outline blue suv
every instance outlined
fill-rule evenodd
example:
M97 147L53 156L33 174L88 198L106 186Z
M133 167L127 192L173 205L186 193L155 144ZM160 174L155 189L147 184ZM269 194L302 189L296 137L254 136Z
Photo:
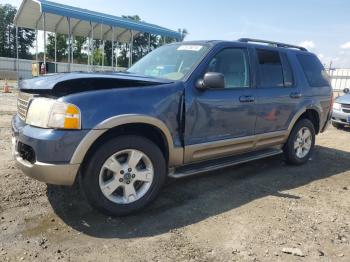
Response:
M324 131L331 117L332 103L332 90L323 66L315 55L301 47L275 42L252 39L241 39L235 42L221 41L202 41L175 43L163 46L150 53L125 72L85 73L81 72L58 74L22 81L18 98L18 112L12 120L14 159L26 175L50 184L73 185L75 181L79 181L90 204L106 214L117 216L129 214L147 205L158 195L167 176L178 178L188 176L283 153L287 163L298 165L307 162L314 148L316 134Z

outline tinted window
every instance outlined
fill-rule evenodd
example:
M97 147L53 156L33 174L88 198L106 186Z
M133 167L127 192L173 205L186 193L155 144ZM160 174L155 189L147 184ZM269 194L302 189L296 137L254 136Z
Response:
M280 53L280 55L282 63L283 68L284 86L286 87L290 87L294 86L294 82L293 73L289 60L286 54L284 53Z
M279 53L276 51L257 49L258 62L259 66L260 80L260 86L263 87L284 87L283 70Z
M249 67L247 51L243 49L224 49L217 54L210 62L206 72L215 72L222 73L225 78L225 88L236 88L249 87Z
M327 86L329 85L327 73L326 73L324 68L319 60L316 56L308 54L299 54L297 57L302 67L307 79L310 86L315 87Z

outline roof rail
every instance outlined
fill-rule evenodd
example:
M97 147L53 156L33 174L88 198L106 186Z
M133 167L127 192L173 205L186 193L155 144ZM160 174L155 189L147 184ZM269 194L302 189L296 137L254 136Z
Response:
M298 49L302 51L309 51L305 48L300 46L293 45L277 42L265 40L256 39L246 38L242 38L238 39L239 42L243 42L248 43L248 42L263 43L273 45L277 47L288 48Z

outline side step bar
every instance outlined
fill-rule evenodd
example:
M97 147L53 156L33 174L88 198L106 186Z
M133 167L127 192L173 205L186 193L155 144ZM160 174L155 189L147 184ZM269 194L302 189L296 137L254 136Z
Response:
M212 160L204 162L191 164L175 169L169 173L169 177L176 178L181 178L195 175L220 169L248 162L277 155L281 154L283 151L280 149L272 148L274 149L269 149L253 152L248 153L236 156L227 157L219 159Z

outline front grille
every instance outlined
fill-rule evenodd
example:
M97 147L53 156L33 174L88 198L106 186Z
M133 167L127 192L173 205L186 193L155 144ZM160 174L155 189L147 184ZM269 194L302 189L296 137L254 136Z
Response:
M17 102L17 111L19 118L23 120L24 122L26 119L26 117L28 109L30 102L34 95L22 92L19 92Z
M350 109L344 109L343 107L343 112L346 113L350 113Z
M345 109L343 108L347 109L350 109L350 104L341 104L342 108Z

